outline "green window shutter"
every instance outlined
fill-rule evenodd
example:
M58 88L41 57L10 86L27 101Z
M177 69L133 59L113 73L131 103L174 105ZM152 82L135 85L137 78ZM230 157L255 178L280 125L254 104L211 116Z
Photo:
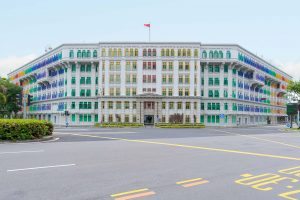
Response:
M72 114L72 122L75 122L76 120L76 115L74 114Z
M216 123L220 123L220 119L219 115L216 115Z
M224 65L224 73L228 73L228 65Z
M203 123L204 123L204 115L201 115L200 118L200 122Z
M72 72L76 72L76 64L72 64Z
M98 114L95 114L94 118L94 122L98 122Z
M211 115L208 115L207 118L207 122L210 123L211 123Z

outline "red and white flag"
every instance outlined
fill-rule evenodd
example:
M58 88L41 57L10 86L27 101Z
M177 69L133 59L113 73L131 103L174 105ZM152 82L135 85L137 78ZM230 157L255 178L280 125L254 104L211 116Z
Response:
M144 26L150 28L151 25L149 24L144 24Z

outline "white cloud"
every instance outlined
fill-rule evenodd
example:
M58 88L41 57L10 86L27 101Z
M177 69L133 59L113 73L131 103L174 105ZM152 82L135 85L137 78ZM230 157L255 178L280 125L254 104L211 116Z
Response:
M31 61L37 57L36 55L32 54L29 55L21 56L22 57L12 56L4 58L0 58L0 77L7 77L7 74L14 70Z

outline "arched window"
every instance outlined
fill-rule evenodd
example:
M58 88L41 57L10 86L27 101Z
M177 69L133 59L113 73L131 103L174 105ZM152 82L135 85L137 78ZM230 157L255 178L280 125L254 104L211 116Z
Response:
M178 49L178 57L179 57L183 56L181 54L181 49Z
M151 56L151 49L148 49L148 56Z
M214 58L217 59L219 58L218 50L217 52L215 49L214 54Z
M191 49L187 49L187 56L190 57L191 57Z
M162 49L161 52L161 56L165 56L165 49Z
M77 53L77 58L81 58L82 57L81 50L78 50Z
M226 52L226 57L227 59L231 59L231 52L229 51Z
M72 50L70 50L69 55L70 58L74 58L74 51Z
M97 55L97 50L94 50L93 53L93 57L95 58L99 57Z
M82 52L82 58L85 58L86 56L86 51L84 49Z
M117 49L115 47L113 51L113 56L116 57L117 57Z
M87 50L87 58L90 58L91 57L91 53L90 50Z
M138 49L136 47L135 52L135 57L138 57Z
M130 48L130 56L134 57L132 56L134 56L134 52L133 48Z
M127 56L129 56L129 51L127 47L125 50L125 56L129 57Z
M195 49L194 52L194 57L198 57L199 56L198 49Z
M182 52L182 56L185 57L186 55L186 49L183 49Z
M104 57L106 56L106 52L105 48L103 48L101 53L103 58Z
M112 57L112 50L113 49L109 48L108 56L111 57Z
M174 49L171 49L171 56L174 57L175 55Z
M219 51L219 58L222 59L223 59L223 52L221 51Z
M154 56L155 58L156 54L156 49L152 49L152 56Z
M144 57L147 56L147 50L145 49L143 49L143 55Z
M166 56L170 56L170 50L168 49L166 49Z
M207 52L204 50L202 53L202 58L206 59L207 57Z
M213 57L213 51L210 51L209 54L209 58L212 59L213 59L214 55Z
M118 50L118 57L121 57L122 55L122 51L120 47Z

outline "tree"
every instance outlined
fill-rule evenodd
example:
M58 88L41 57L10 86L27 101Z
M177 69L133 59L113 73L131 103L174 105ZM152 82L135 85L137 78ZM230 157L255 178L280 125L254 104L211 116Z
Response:
M18 105L17 98L16 100L17 94L21 94L22 90L22 88L12 83L8 80L0 77L0 110L5 114L11 115L13 113L17 113L20 109L20 107Z
M300 95L300 81L291 81L288 86L288 88L287 88L289 92L293 92L297 94L298 95Z

